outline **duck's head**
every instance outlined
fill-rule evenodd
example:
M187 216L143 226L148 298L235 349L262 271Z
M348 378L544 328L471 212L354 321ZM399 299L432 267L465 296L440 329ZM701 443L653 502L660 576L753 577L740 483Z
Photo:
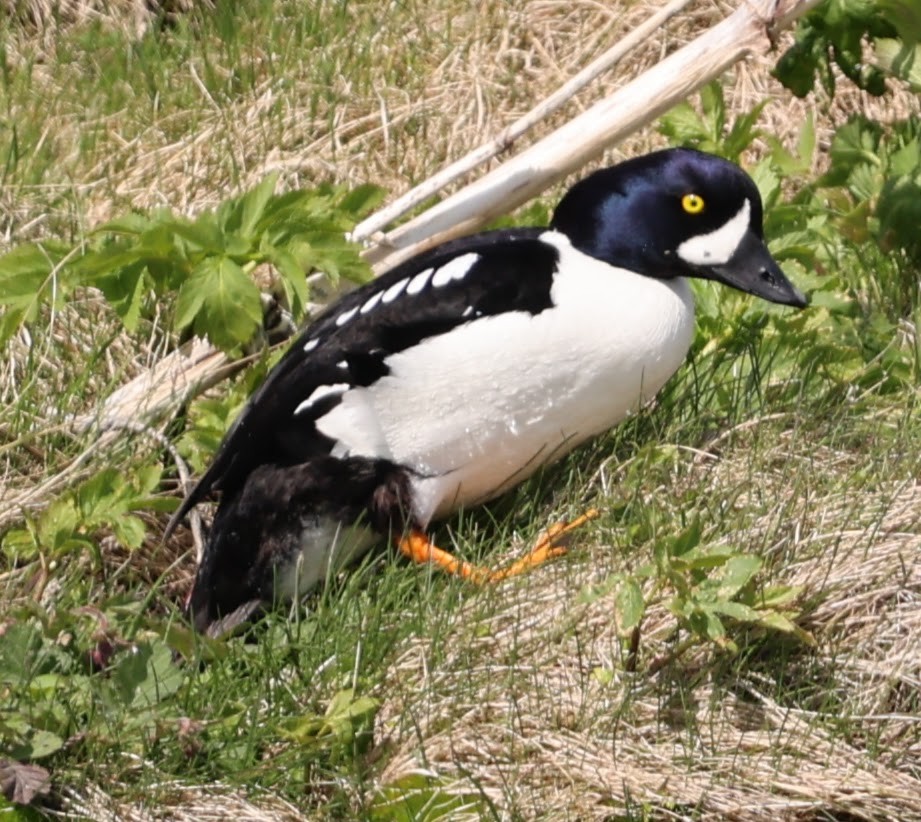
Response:
M550 227L565 234L578 250L614 265L662 280L682 276L712 279L776 303L800 307L807 305L807 298L791 283L770 254L763 240L763 211L760 195L752 179L736 165L719 157L691 149L676 149L655 152L596 172L573 186L558 205Z

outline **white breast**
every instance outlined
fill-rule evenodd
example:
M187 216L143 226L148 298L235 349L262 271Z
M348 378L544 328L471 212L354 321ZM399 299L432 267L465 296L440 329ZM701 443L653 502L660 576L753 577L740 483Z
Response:
M477 319L386 359L390 374L369 387L347 391L341 403L317 422L318 430L339 442L334 454L381 456L409 466L420 475L414 486L415 514L422 522L490 499L533 473L542 464L557 459L589 437L609 428L650 399L683 362L693 337L693 298L685 279L657 280L613 267L574 250L564 236L548 230L541 238L560 249L560 266L550 293L554 306L536 315L514 312Z

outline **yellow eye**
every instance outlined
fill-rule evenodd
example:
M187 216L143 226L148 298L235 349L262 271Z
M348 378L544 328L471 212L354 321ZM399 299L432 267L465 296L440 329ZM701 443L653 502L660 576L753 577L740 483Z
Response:
M701 213L705 206L703 198L697 194L691 193L683 196L681 201L683 209L688 213L694 215Z

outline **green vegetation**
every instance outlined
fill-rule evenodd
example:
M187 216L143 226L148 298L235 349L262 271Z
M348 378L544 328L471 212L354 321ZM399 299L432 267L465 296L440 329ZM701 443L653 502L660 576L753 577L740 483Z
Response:
M482 590L385 556L372 558L289 613L272 613L245 636L215 642L192 634L180 613L194 565L186 532L160 545L166 518L179 499L175 448L197 473L279 351L260 352L237 378L189 404L180 418L145 422L132 432L73 428L73 417L97 412L111 392L174 348L180 332L206 333L236 357L259 328L261 273L300 318L311 300L305 270L360 280L368 272L342 234L388 190L427 174L483 131L452 126L470 119L467 68L477 73L479 110L517 110L525 93L513 78L542 64L517 19L528 7L486 3L477 16L456 15L450 3L394 6L382 17L378 3L274 3L241 0L134 33L98 17L38 32L12 25L1 31L0 111L7 127L0 208L9 248L0 261L0 336L11 355L0 371L0 549L0 771L22 790L4 811L13 819L36 819L46 807L79 816L203 815L394 819L503 818L695 818L774 807L782 818L908 818L921 812L917 636L921 628L921 420L917 408L921 369L921 124L915 96L918 20L911 3L831 0L808 17L776 73L797 95L816 94L810 114L778 133L769 98L748 109L733 100L729 78L662 118L661 135L745 162L762 190L771 248L813 304L798 314L698 283L698 333L689 363L648 410L486 509L457 516L438 537L465 557L498 563L496 546L521 549L551 522L594 504L604 515L575 535L571 555L522 579ZM594 7L578 10L547 36L587 60L585 36L610 24ZM832 65L863 88L896 99L897 118L835 108L850 91ZM42 787L25 763L47 769L51 787ZM878 60L856 59L872 41ZM551 60L544 83L560 79Z

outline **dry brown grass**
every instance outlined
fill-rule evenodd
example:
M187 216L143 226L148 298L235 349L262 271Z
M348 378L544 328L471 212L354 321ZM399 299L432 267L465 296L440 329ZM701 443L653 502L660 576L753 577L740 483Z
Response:
M401 84L358 89L343 73L330 90L337 103L317 108L312 104L314 79L303 65L281 91L270 70L255 88L229 102L215 102L203 86L194 59L174 82L201 90L195 110L170 114L139 128L105 112L97 120L69 117L49 123L48 138L78 151L80 133L95 131L101 140L92 165L84 167L78 154L65 155L60 186L79 199L82 225L94 225L130 207L167 206L188 214L216 204L231 191L254 184L270 171L281 170L285 187L297 187L328 179L356 183L374 180L396 195L502 130L537 101L613 43L647 14L654 3L632 2L609 6L590 1L483 2L460 16L451 0L429 3L426 18L397 34L413 58L405 60L407 74ZM768 132L792 141L808 111L815 113L821 139L855 111L886 117L920 108L916 96L904 93L883 103L848 89L830 102L820 97L796 101L768 76L774 55L740 64L725 83L731 109L741 111L768 97L771 101L760 121ZM626 65L600 80L534 133L543 134L628 80L720 18L733 4L699 4L631 56ZM5 204L13 212L11 241L40 234L48 216L41 213L48 192L20 190L15 203ZM146 10L137 2L91 4L67 2L65 18L78 21L96 15L123 22ZM648 131L609 151L606 163L661 144L661 139ZM66 93L54 77L36 67L36 81L43 97ZM395 34L381 26L379 50L385 55ZM26 39L11 64L33 52L34 39ZM252 55L255 66L272 61L269 51ZM450 38L434 38L426 34L451 30ZM53 59L54 40L44 46ZM37 212L29 206L34 193Z

